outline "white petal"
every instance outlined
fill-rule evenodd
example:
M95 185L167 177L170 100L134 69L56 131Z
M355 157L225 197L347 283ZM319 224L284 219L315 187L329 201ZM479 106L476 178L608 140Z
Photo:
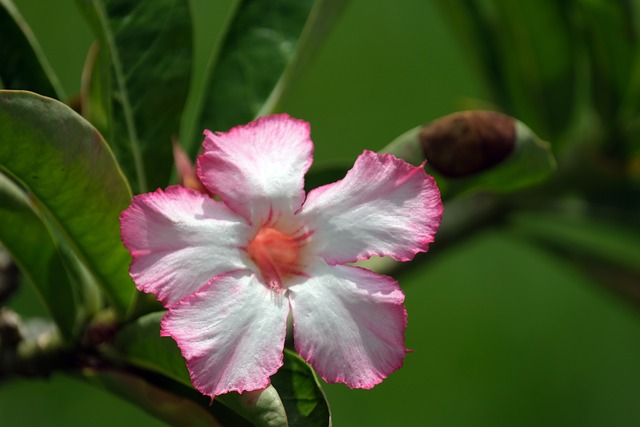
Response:
M426 251L439 225L442 214L442 205L438 189L433 179L425 173L422 166L415 167L391 155L382 155L366 150L356 161L354 166L341 181L318 188L309 193L300 215L302 219L314 233L313 240L318 252L329 264L341 264L367 258L373 255L388 255L399 261L409 261L416 253Z
M233 212L225 205L200 192L177 186L134 197L131 206L121 214L121 233L123 241L133 257L130 273L139 290L155 294L166 306L198 290L214 276L250 265L244 250L250 236L250 230L243 218Z
M397 369L401 367L407 350L404 344L404 334L406 327L406 311L403 306L404 296L394 279L361 268L345 266L329 266L325 264L317 266L309 272L309 278L289 287L289 295L294 325L294 339L297 352L329 383L342 382L353 388L371 388Z
M309 123L292 118L285 114L263 117L246 125L234 127L227 133L213 133L205 130L204 152L197 160L197 171L202 182L211 192L220 196L225 203L248 220L259 226L271 218L282 214L290 215L299 209L304 199L304 175L312 163L313 145L311 141Z
M284 341L286 333L286 321L289 310L288 301L282 293L273 292L262 284L253 273L241 271L216 277L202 290L182 300L170 308L162 322L162 335L171 336L177 343L187 363L193 385L204 394L212 397L232 391L242 392L265 388L270 382L269 378L282 366Z

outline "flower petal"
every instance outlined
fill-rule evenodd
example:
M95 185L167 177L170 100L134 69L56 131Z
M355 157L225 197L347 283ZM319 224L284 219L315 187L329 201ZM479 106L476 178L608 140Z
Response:
M288 301L282 293L273 292L261 283L253 273L246 271L239 271L216 277L202 290L180 301L169 309L162 322L162 335L173 337L186 360L193 385L201 392L212 397L232 391L242 392L265 388L270 382L269 378L283 365L283 350L286 331L286 321L289 310Z
M234 127L227 133L215 133L205 130L204 151L197 161L197 172L204 185L214 194L218 194L227 205L257 225L266 221L271 215L290 214L298 210L304 199L304 175L312 163L313 144L310 138L310 128L308 123L301 120L294 119L285 114L279 114L260 118L246 125Z
M130 207L121 214L121 234L124 244L129 250L133 258L130 268L130 274L139 290L153 293L166 305L171 304L186 296L195 292L215 276L228 271L244 268L250 264L242 247L248 243L250 230L244 219L233 212L225 205L200 192L178 186L174 186L167 189L135 196Z
M340 264L368 258L374 255L390 256L399 261L409 261L416 253L426 251L433 240L442 216L442 204L439 192L434 180L425 173L422 166L413 166L391 155L365 151L356 161L354 166L341 181L318 188L309 193L301 213L302 219L314 233L315 244L319 253L329 264Z
M289 295L294 325L294 339L297 352L329 383L342 382L353 388L370 388L377 384L402 365L407 350L404 344L404 332L406 328L406 311L403 305L404 295L395 281L391 277L379 275L368 270L347 266L329 266L325 264L309 272L309 278L289 287Z

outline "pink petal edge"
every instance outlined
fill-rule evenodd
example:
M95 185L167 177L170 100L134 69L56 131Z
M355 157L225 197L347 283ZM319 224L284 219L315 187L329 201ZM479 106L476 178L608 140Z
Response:
M402 366L407 350L404 343L407 320L407 313L403 303L405 296L394 279L355 266L316 266L309 278L289 287L289 296L294 326L294 340L297 353L311 365L327 383L341 382L352 388L370 389Z
M342 264L370 258L372 256L389 256L398 261L410 261L418 252L426 252L436 233L442 218L443 206L435 180L424 171L424 165L414 166L390 154L380 154L365 150L357 159L352 169L348 172L343 180L317 188L309 192L300 215L314 232L319 252L329 264Z
M286 298L282 295L277 295L261 283L251 271L236 271L217 276L198 292L170 306L161 323L161 335L173 337L186 361L192 383L200 392L211 397L231 392L243 392L265 389L270 383L270 378L283 364L283 351L286 332L286 321L289 309Z
M122 242L133 258L129 270L138 290L153 293L166 306L196 291L216 275L240 268L246 268L249 262L241 247L246 244L251 230L242 217L231 211L223 204L198 191L178 186L171 186L166 189L135 196L130 206L120 214Z
M260 118L245 125L235 127L225 133L215 133L205 129L204 152L197 159L197 173L204 185L214 194L218 194L228 206L254 224L264 223L269 215L290 215L299 210L304 200L304 176L312 164L313 144L310 138L310 126L307 122L292 118L284 113Z

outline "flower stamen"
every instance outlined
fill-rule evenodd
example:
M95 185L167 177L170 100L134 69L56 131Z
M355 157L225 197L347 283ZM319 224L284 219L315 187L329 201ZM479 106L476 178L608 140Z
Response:
M280 291L284 289L283 281L288 277L301 274L301 257L300 250L304 243L301 239L290 236L272 227L263 227L258 232L254 238L247 247L247 253L249 257L256 265L260 271L266 284L272 289Z

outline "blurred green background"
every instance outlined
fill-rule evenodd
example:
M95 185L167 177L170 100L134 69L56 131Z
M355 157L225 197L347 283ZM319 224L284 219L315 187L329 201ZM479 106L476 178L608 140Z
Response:
M406 303L409 314L407 346L416 351L408 355L404 367L372 390L350 390L341 385L325 385L336 427L357 425L486 426L636 426L640 417L640 316L631 306L602 289L563 261L538 250L509 232L488 230L429 262L407 270L397 277L407 294ZM491 101L473 65L434 2L419 0L353 0L313 64L284 103L284 111L311 122L317 163L335 159L352 160L364 149L380 149L406 129L468 106L471 99ZM49 380L16 380L0 383L0 426L148 426L163 425L136 408L104 392L67 377L55 375ZM29 22L68 94L78 93L82 66L92 37L72 1L13 0ZM232 2L228 0L192 0L196 30L196 62L194 92L198 90L207 56L215 43ZM25 288L12 304L26 314L38 312ZM418 261L429 260L429 253Z

